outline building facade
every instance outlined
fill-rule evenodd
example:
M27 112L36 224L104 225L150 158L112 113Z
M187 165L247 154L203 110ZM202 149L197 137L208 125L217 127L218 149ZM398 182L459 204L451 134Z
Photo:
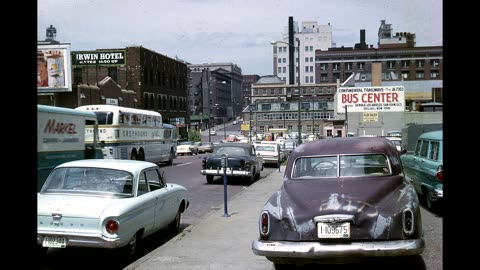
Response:
M186 137L189 121L187 93L187 67L185 63L140 46L132 46L118 49L99 49L92 51L72 51L72 92L58 93L53 97L49 95L38 95L38 103L42 104L73 108L84 105L95 104L109 104L156 111L162 114L165 123L169 123L177 126L179 137Z

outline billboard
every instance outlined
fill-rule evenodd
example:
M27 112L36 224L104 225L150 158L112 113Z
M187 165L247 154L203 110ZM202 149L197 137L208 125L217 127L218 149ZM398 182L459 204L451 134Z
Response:
M347 106L347 112L370 112L374 111L393 112L401 112L405 111L405 101L404 86L381 86L379 87L341 87L337 89L337 112L345 112L345 106Z
M72 52L72 64L74 67L81 66L122 66L126 64L126 50L103 50L101 51L76 51Z
M71 73L71 67L70 44L39 44L37 47L37 93L66 92L72 92Z

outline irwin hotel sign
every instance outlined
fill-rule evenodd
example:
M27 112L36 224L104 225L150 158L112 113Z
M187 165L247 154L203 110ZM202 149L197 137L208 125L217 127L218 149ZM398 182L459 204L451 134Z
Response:
M71 52L72 56L72 66L89 66L93 65L110 66L121 66L126 64L126 50L103 50L101 51L77 51Z

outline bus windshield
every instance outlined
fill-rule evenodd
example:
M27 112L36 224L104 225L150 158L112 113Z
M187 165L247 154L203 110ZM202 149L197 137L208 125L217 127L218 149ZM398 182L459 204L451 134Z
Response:
M106 112L97 111L93 112L97 115L98 124L101 125L111 125L113 122L113 112Z

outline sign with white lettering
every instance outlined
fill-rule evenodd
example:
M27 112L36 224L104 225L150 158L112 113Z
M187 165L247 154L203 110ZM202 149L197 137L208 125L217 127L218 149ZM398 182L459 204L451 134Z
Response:
M80 51L72 52L72 66L88 66L92 65L105 66L121 66L126 64L126 50L108 50L104 51Z
M400 112L405 110L405 103L404 86L392 86L384 87L341 87L337 89L337 112L345 112L345 106L347 106L347 112L369 112L373 111L394 112Z

